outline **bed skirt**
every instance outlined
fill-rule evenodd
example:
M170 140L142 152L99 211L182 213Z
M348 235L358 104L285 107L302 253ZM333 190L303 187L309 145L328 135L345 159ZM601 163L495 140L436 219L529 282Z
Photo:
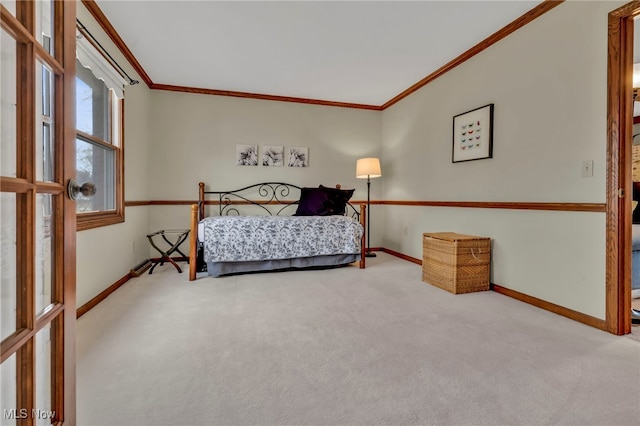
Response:
M287 259L282 259L255 261L221 262L207 262L207 269L208 275L215 277L231 274L261 271L282 270L297 268L308 268L331 267L349 264L360 260L360 253L355 254L349 254L327 255Z

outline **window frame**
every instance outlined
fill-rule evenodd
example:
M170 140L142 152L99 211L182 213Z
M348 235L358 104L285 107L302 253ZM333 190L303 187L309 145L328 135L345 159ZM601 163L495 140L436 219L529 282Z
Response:
M76 230L81 231L121 223L125 221L124 197L124 145L125 141L124 132L125 121L124 112L125 107L124 102L124 98L117 98L116 102L111 101L113 94L110 89L108 105L109 109L108 113L112 120L119 120L119 123L111 122L110 131L119 133L111 135L112 142L110 143L99 138L75 129L75 137L85 141L113 151L114 155L114 183L115 205L113 210L82 213L83 212L76 212ZM114 114L113 107L117 105L120 112Z

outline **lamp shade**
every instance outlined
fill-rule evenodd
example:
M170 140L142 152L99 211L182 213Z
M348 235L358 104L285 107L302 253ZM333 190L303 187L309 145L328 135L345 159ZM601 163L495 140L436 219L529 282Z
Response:
M380 162L378 158L363 158L357 160L356 171L356 178L376 178L382 176L381 171Z

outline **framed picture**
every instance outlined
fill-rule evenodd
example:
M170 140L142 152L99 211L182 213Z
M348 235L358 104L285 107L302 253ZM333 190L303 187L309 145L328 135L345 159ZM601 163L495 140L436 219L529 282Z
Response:
M247 166L258 166L258 145L254 145L236 144L236 165Z
M309 160L308 147L289 147L288 150L289 157L288 158L288 167L309 167Z
M281 167L284 165L284 146L274 146L264 145L262 148L262 165L272 167L270 166Z
M490 104L453 117L453 136L452 159L452 163L488 158L492 158L493 140L492 126L493 122L494 104Z

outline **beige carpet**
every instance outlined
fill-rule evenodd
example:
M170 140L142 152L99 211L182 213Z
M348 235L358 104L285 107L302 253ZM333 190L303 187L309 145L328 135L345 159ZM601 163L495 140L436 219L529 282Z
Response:
M492 292L453 295L422 282L420 266L381 253L364 271L353 267L332 270L255 274L214 279L206 277L191 283L169 265L157 268L153 275L133 279L78 321L78 425L602 425L638 425L640 417L640 341L614 336Z

